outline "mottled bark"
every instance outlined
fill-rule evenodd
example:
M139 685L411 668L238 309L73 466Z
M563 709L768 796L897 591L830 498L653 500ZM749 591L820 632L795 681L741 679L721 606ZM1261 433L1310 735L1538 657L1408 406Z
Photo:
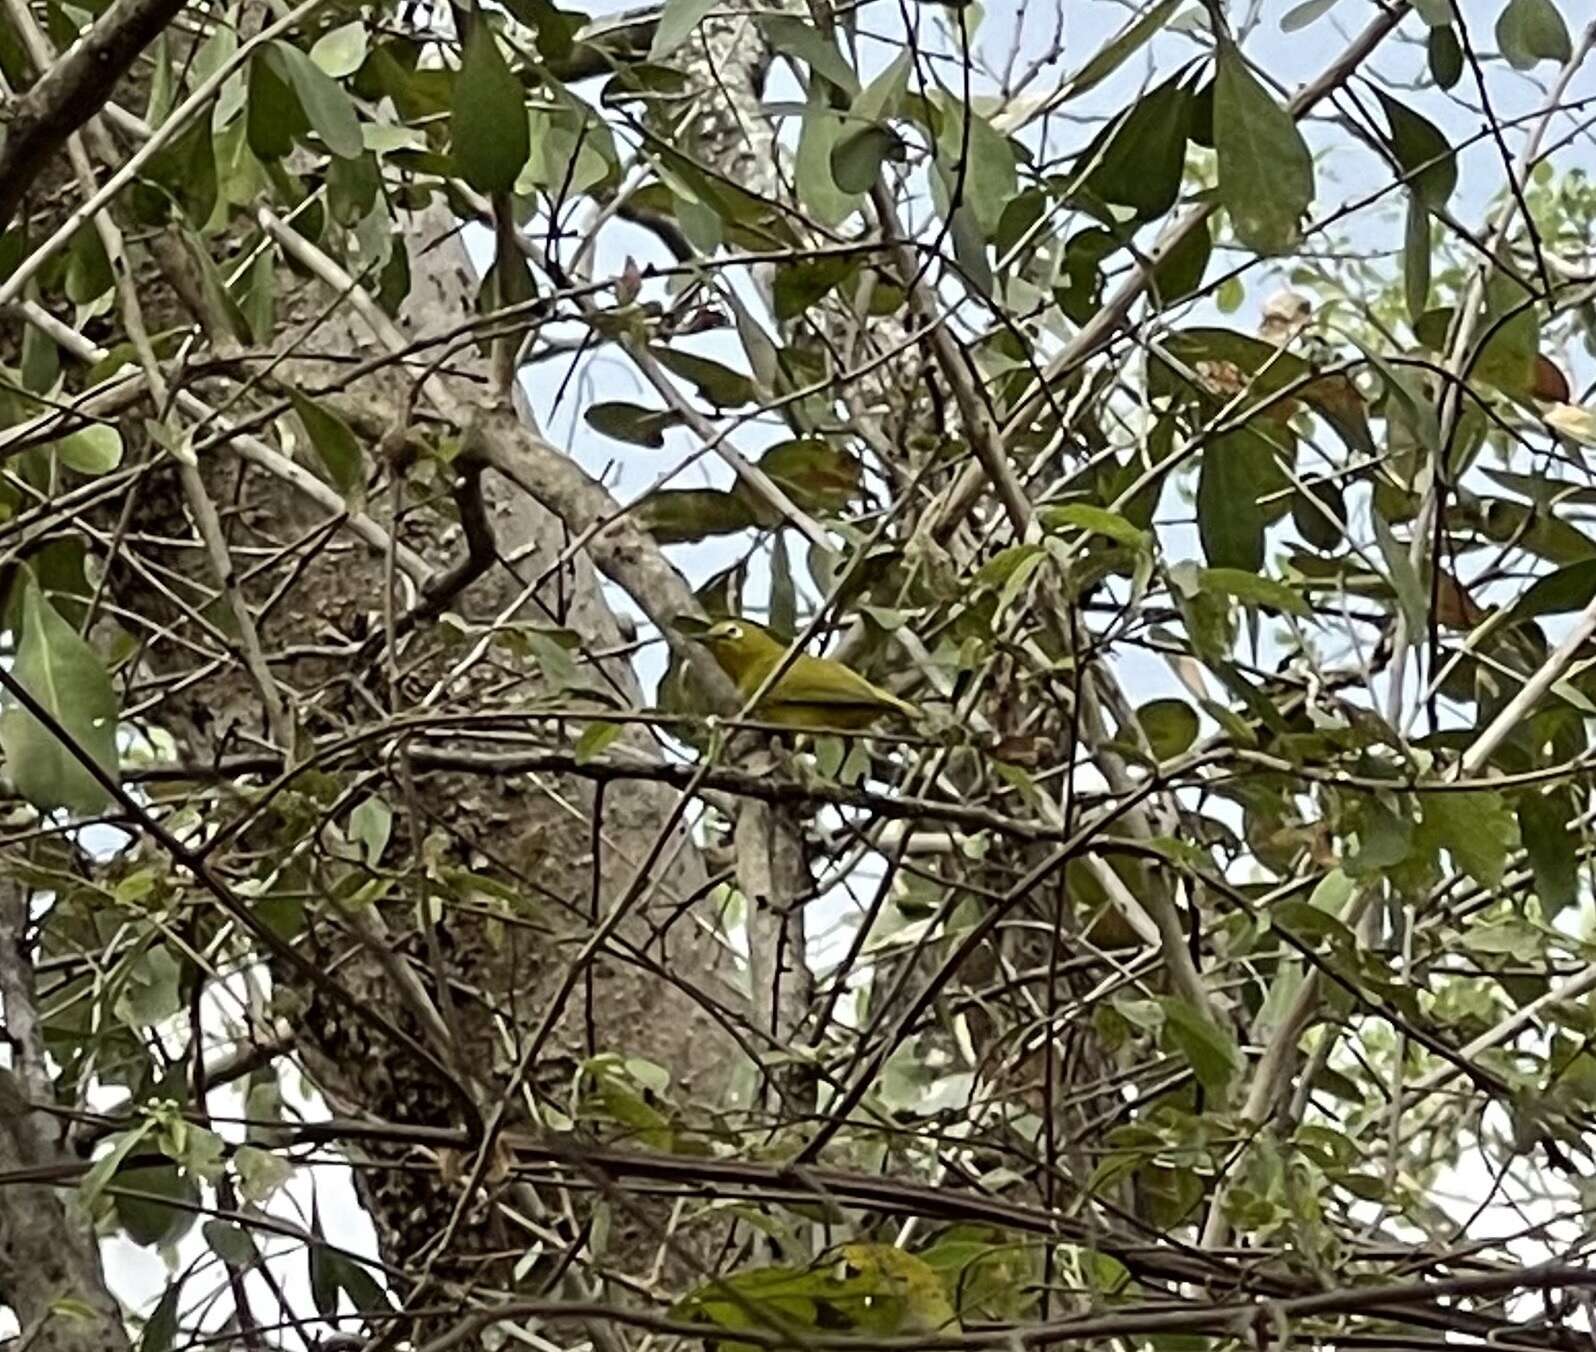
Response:
M428 1032L406 987L447 1011L452 1043L442 1053L489 1111L533 1028L552 1021L553 1033L520 1092L569 1111L574 1066L594 1052L622 1051L668 1068L679 1097L711 1096L731 1062L706 1003L738 999L720 979L721 947L695 916L706 874L673 811L675 791L645 783L598 795L588 782L403 771L397 742L378 750L360 794L381 792L395 812L386 870L419 878L423 845L435 876L476 874L498 890L474 903L457 890L431 923L419 887L405 880L365 919L320 901L308 907L304 951L342 987L336 999L282 966L273 971L275 1007L293 1028L296 1056L335 1112L424 1125L458 1120L454 1094L360 1017L367 1008L422 1040ZM397 681L384 658L387 562L284 478L236 455L224 438L201 457L203 487L219 511L235 573L270 657L270 674L300 730L299 753L379 719L414 712L463 655L451 626L422 626L407 638ZM107 607L141 642L138 698L161 692L152 721L176 737L179 759L197 765L272 743L258 681L231 649L214 567L196 538L193 501L168 459L91 517L95 553L108 561ZM571 533L520 489L489 473L480 485L494 556L486 572L446 607L470 626L525 621L578 636L573 659L618 708L638 708L644 700L625 656L583 661L583 654L623 654L626 641L585 555L563 558ZM365 1147L356 1180L390 1267L457 1292L463 1283L512 1288L511 1268L534 1239L503 1218L492 1185L457 1219L462 1179L455 1162ZM26 1186L0 1189L0 1266L5 1298L40 1348L121 1346L121 1319L102 1282L96 1240L67 1195ZM325 386L380 350L337 293L282 266L276 295L279 334L293 334L294 356L274 367L264 395ZM477 284L452 220L438 207L395 220L411 259L412 290L399 324L406 336L452 328L471 315ZM324 842L308 836L335 798L281 798L215 859L231 880L286 878L313 896L324 887ZM173 239L143 234L132 256L148 328L154 333L198 323L214 355L235 361L239 351ZM450 474L407 487L396 527L384 477L367 461L375 492L364 510L443 576L467 551ZM553 693L526 646L507 641L453 685L448 709L526 707ZM594 921L627 889L661 832L668 833L642 904L588 966L565 1008L550 1005ZM395 429L414 373L386 369L343 390L332 400L363 433ZM613 1216L609 1254L621 1266L651 1263L658 1234L646 1211ZM0 1169L42 1162L48 1153L16 1095L3 1121ZM238 367L184 375L182 395L247 417L251 397L238 404ZM480 400L484 365L469 346L450 359L450 383ZM124 424L131 462L154 451L138 431L153 406L141 403ZM228 792L213 799L217 824L237 814L242 802ZM619 745L649 755L651 739L632 729ZM442 430L424 396L422 434ZM416 598L401 589L393 608L402 613ZM525 1121L526 1102L517 1097L509 1120ZM537 1209L524 1194L514 1204L523 1216Z
M96 1234L73 1195L46 1184L11 1182L0 1187L0 1302L10 1307L20 1328L20 1346L39 1352L115 1352L129 1346L120 1309L104 1283ZM43 1169L67 1159L61 1119L45 1111L56 1103L38 1015L31 965L32 947L26 890L10 879L0 880L0 995L12 1069L0 1069L0 1175Z

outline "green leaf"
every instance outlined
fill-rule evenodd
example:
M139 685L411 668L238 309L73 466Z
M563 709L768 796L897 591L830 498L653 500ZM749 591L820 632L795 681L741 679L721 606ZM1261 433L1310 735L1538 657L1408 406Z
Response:
M531 155L530 129L524 90L506 63L490 24L479 10L473 20L459 72L455 79L450 120L452 156L464 180L482 193L510 192Z
M1280 27L1283 32L1291 33L1306 27L1325 15L1335 6L1338 0L1305 0L1286 13L1280 20Z
M327 1247L314 1191L312 1197L311 1230L312 1242L306 1246L308 1273L314 1307L324 1318L330 1318L338 1313L339 1285L331 1263L334 1253Z
M588 192L612 179L618 170L614 140L609 125L584 103L563 89L555 88L557 108L534 108L529 115L530 157L516 184L516 193L526 193L537 187L567 197Z
M905 49L888 65L882 69L854 99L849 115L855 125L867 123L883 123L900 115L908 86L908 78L913 64L910 52Z
M795 16L782 14L760 14L757 21L772 49L782 54L792 56L808 64L812 72L823 77L851 99L858 95L860 88L859 80L832 38L823 35L811 24Z
M1312 943L1318 943L1327 939L1337 946L1349 951L1357 944L1352 932L1337 916L1310 902L1299 900L1287 900L1272 907L1269 913L1271 925Z
M209 1247L225 1262L233 1266L243 1268L251 1267L259 1259L259 1252L252 1237L247 1230L228 1222L212 1219L205 1222L201 1227L202 1233Z
M649 52L649 61L654 62L662 61L677 49L716 6L717 0L666 0L659 17Z
M269 50L280 66L280 72L292 87L309 125L333 154L343 158L353 158L363 153L364 147L359 121L353 102L345 90L302 51L286 42L274 42Z
M868 192L877 180L883 161L900 147L897 137L886 127L871 125L844 132L833 145L830 156L830 170L833 181L843 192L860 193Z
M773 280L773 303L778 321L787 322L799 316L828 295L842 282L857 273L859 265L857 258L832 255L795 261L778 269Z
M1583 609L1596 595L1596 559L1587 559L1539 577L1515 602L1509 616L1510 623L1521 623L1542 615L1565 613Z
M1408 547L1398 540L1379 511L1374 509L1371 514L1374 533L1410 634L1425 633L1429 608L1429 595L1411 561Z
M1480 336L1483 340L1468 374L1490 383L1508 394L1527 397L1534 388L1539 344L1539 323L1533 296L1523 285L1505 271L1496 270L1487 283L1485 317Z
M192 1228L203 1202L198 1183L194 1177L185 1175L174 1162L167 1161L159 1164L119 1168L110 1185L114 1193L114 1208L117 1221L132 1242L151 1249L174 1243Z
M1428 845L1448 850L1461 870L1487 888L1495 888L1502 880L1509 851L1517 842L1517 823L1501 794L1486 789L1454 792L1437 792L1422 795L1422 837Z
M357 19L325 32L313 45L309 54L311 61L330 78L338 79L354 74L364 62L368 46L366 24Z
M1427 40L1427 62L1432 77L1441 89L1449 90L1456 85L1463 72L1464 60L1461 44L1454 29L1448 24L1430 28Z
M1199 221L1157 259L1151 274L1150 289L1160 307L1167 308L1195 293L1201 287L1212 253L1212 233L1210 223L1205 219Z
M85 1174L79 1185L79 1198L85 1210L92 1210L95 1202L116 1173L121 1163L131 1152L154 1128L153 1119L147 1119L138 1126L113 1137L114 1145L106 1154L97 1159Z
M961 203L953 212L948 221L948 232L953 244L955 259L962 274L962 279L980 295L988 300L992 299L995 281L987 254L987 233L982 229L977 214L969 203Z
M243 1145L236 1150L233 1161L239 1177L239 1189L244 1200L254 1205L261 1205L291 1178L293 1171L292 1166L278 1154L255 1146Z
M1119 513L1088 503L1069 503L1059 506L1044 508L1039 515L1045 529L1058 530L1074 527L1089 533L1098 534L1134 548L1147 548L1152 540L1149 533L1137 527Z
M780 637L789 638L796 634L798 625L796 590L784 532L775 532L771 544L771 573L769 615L770 628Z
M1431 286L1431 234L1428 210L1416 195L1410 197L1407 205L1403 261L1404 296L1410 318L1416 321L1426 312Z
M240 343L247 343L250 339L249 329L242 312L230 291L206 244L195 231L185 229L182 233L182 244L198 275L199 285L209 311L220 320Z
M1229 596L1247 605L1271 609L1303 618L1311 617L1312 611L1304 597L1283 583L1258 573L1223 567L1210 567L1199 573L1200 584L1203 588Z
M68 435L55 443L54 450L59 460L73 470L88 475L104 474L116 468L121 462L123 451L122 436L115 426L107 424L93 424Z
M1205 557L1212 568L1236 569L1256 573L1263 567L1268 510L1260 500L1264 492L1284 482L1271 442L1251 427L1241 427L1213 439L1200 459L1196 505L1199 533Z
M339 417L296 390L290 390L291 403L311 442L335 486L346 496L356 495L363 489L365 473L364 461L359 442L347 424Z
M1410 368L1392 366L1380 353L1359 343L1353 338L1354 345L1358 346L1382 378L1385 389L1384 407L1389 431L1399 428L1415 443L1427 452L1433 453L1439 448L1439 425L1434 405L1427 396L1420 376Z
M575 37L587 23L589 17L584 13L562 9L547 0L505 0L505 7L537 35L535 39L538 52L552 64L569 60L575 47Z
M1162 28L1179 7L1182 0L1161 0L1152 9L1128 25L1111 39L1066 83L1067 97L1076 97L1095 87L1115 71Z
M1577 901L1579 876L1578 854L1575 845L1578 829L1574 824L1573 804L1566 793L1543 794L1530 791L1519 800L1517 816L1520 834L1533 871L1536 894L1540 902L1542 919L1549 924L1555 921L1560 912Z
M1200 729L1200 719L1195 709L1185 701L1173 698L1152 700L1136 709L1135 715L1153 755L1162 763L1187 751L1195 741Z
M91 226L85 226L74 238L67 259L67 270L64 288L67 298L76 305L88 305L113 288L115 277L98 231Z
M1171 996L1158 1000L1165 1017L1164 1034L1191 1066L1200 1084L1209 1092L1222 1097L1243 1065L1241 1055L1230 1033L1219 1027L1202 1012L1183 999Z
M862 481L862 464L854 455L827 441L815 437L782 442L765 450L758 463L759 468L788 493L795 503L806 511L831 512L840 510L859 495Z
M844 133L845 125L840 116L829 107L820 88L812 84L806 109L802 119L794 164L794 179L799 201L806 213L822 226L834 227L842 223L859 205L860 195L843 191L832 178L831 160L833 150Z
M1510 0L1498 17L1495 31L1498 44L1503 54L1516 69L1529 70L1544 59L1565 63L1572 58L1572 43L1568 29L1553 0Z
M941 128L935 146L936 171L931 178L933 202L946 220L956 195L960 208L968 210L983 243L996 232L1006 205L1019 189L1013 146L1008 138L995 130L987 120L950 97L940 104Z
M1556 564L1566 565L1584 561L1596 556L1596 540L1553 513L1525 504L1497 498L1488 500L1477 521L1478 527L1486 537L1498 543L1512 543Z
M1165 215L1175 204L1181 187L1192 109L1192 95L1180 86L1176 78L1148 92L1121 117L1111 122L1077 159L1074 173L1082 177L1082 190L1100 201L1133 209L1138 220L1148 221Z
M1066 316L1076 323L1085 323L1099 308L1103 286L1102 261L1120 247L1120 241L1110 232L1098 227L1089 227L1072 235L1066 243L1060 285L1055 286L1054 298Z
M273 250L267 249L261 252L249 269L239 310L256 345L269 345L275 328L276 296L279 281L277 273L277 259ZM349 162L338 159L335 164L341 165Z
M1380 101L1390 126L1389 147L1407 177L1408 187L1427 207L1436 208L1444 206L1456 187L1458 167L1449 140L1433 123L1376 87L1375 92Z
M659 545L692 542L716 535L735 533L758 524L753 513L737 493L706 489L665 489L653 492L642 499L635 511L635 517L642 527L652 533Z
M291 153L294 139L309 130L310 123L285 74L279 74L280 63L273 61L270 48L255 52L250 62L246 109L246 134L249 147L260 159L268 161L279 159ZM208 147L212 139L207 133L204 138Z
M327 1252L326 1259L334 1280L349 1298L356 1311L363 1313L391 1312L394 1307L386 1294L367 1268L360 1262L335 1252Z
M173 89L171 47L168 30L163 30L150 49L152 70L144 118L150 128L158 128L170 113L175 101Z
M55 385L60 374L60 351L53 338L31 323L23 327L20 372L23 388L35 394L47 395Z
M1307 542L1322 551L1329 551L1337 547L1343 539L1343 526L1347 519L1344 497L1338 484L1334 480L1325 479L1307 483L1293 495L1291 512L1294 524Z
M1218 191L1239 241L1262 255L1288 251L1300 238L1301 223L1315 196L1314 169L1311 155L1292 117L1257 80L1232 42L1224 41L1219 49L1214 101L1214 131L1218 165Z
M114 783L120 781L117 743L118 708L110 676L99 656L54 609L30 576L26 583L23 632L11 674L52 718L70 740L88 754ZM84 814L100 810L111 801L110 795L58 738L28 711L13 706L0 715L0 747L5 753L6 767L19 793L42 812L65 807Z
M750 379L717 361L680 349L655 345L649 348L650 354L669 371L694 385L702 397L717 408L733 408L756 402L758 393Z
M393 811L380 795L373 795L363 800L351 813L349 825L350 839L361 844L366 863L374 867L379 863L391 836Z
M381 190L381 172L375 154L363 154L349 159L336 158L331 162L326 179L329 211L334 221L348 228L356 228L372 213ZM262 254L256 262L273 263L268 251Z
M620 401L593 404L585 410L584 419L593 429L612 438L652 449L662 449L665 444L665 430L680 423L682 417L673 410L655 410Z
M601 720L588 723L574 745L573 754L577 764L587 764L595 759L626 730L623 724Z
M157 1024L177 1013L184 1006L180 989L181 968L165 945L158 945L149 948L126 967L122 988L114 1005L116 1016L131 1028L140 1029Z
M178 1315L178 1305L183 1282L179 1279L168 1285L156 1307L146 1322L138 1346L138 1352L171 1352L176 1338Z
M1377 797L1369 796L1361 801L1355 819L1355 848L1343 857L1342 868L1351 877L1357 878L1388 870L1404 862L1412 852L1414 831L1411 816L1401 816L1387 808Z
M226 1142L214 1132L200 1126L187 1126L173 1144L176 1149L177 1161L187 1173L210 1183L216 1183L225 1173L224 1155L227 1149Z

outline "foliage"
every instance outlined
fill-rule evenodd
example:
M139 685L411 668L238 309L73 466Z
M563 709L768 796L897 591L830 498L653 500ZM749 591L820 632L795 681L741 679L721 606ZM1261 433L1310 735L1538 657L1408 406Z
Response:
M168 1258L158 1287L124 1293L113 1268L9 1283L17 1320L75 1347L294 1346L343 1334L395 1346L699 1343L724 1349L1094 1338L1159 1349L1260 1340L1397 1346L1442 1332L1511 1345L1579 1342L1563 1255L1584 1235L1596 1083L1589 779L1596 700L1596 276L1588 105L1596 30L1567 0L1252 5L1146 0L1123 8L1022 5L748 9L677 0L621 23L538 0L483 6L187 3L112 41L152 0L4 8L0 60L12 101L0 241L0 532L6 536L0 986L14 1053L0 1083L10 1195L0 1191L0 1273L25 1272L23 1207L66 1254L113 1233Z

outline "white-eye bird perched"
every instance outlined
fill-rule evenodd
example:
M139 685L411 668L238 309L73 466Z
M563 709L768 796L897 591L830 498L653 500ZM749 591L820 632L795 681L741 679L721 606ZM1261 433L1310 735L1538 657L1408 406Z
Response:
M911 704L886 691L837 661L800 652L792 659L752 712L754 717L789 727L813 730L822 729L861 730L890 715L913 720L920 712ZM724 620L711 627L701 639L746 700L754 695L781 663L788 646L759 625L745 619Z

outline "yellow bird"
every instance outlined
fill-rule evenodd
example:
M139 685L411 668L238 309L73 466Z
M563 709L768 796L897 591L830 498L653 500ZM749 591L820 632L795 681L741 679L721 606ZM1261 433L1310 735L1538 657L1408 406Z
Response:
M914 719L920 711L838 662L802 653L795 657L752 712L755 718L789 727L808 729L863 730L888 714ZM701 638L746 701L759 689L786 653L787 645L756 624L742 619L721 621L709 629Z
M923 1258L886 1243L858 1243L842 1245L844 1277L855 1275L873 1291L870 1299L876 1332L887 1334L924 1334L947 1336L961 1333L960 1322L940 1275Z

